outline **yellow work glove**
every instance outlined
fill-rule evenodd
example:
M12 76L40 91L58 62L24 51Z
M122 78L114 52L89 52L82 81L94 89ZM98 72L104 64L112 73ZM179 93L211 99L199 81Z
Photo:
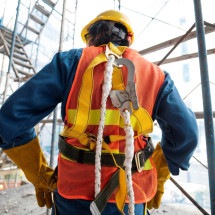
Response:
M148 209L150 209L155 208L155 209L159 208L164 191L164 185L166 181L170 178L170 172L162 149L160 145L160 143L158 143L152 155L152 159L154 164L155 164L157 171L157 191L155 195L147 204Z
M11 159L24 173L27 179L33 184L35 188L37 201L39 206L43 208L46 204L47 209L52 207L52 193L51 193L56 187L56 180L57 182L54 172L54 170L49 167L44 156L42 151L40 147L38 138L36 136L36 138L24 145L23 145L5 150L4 151Z

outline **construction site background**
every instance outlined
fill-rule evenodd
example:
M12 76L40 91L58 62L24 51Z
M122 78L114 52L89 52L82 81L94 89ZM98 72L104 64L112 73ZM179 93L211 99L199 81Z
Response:
M61 47L63 51L72 48L85 47L80 37L81 30L85 24L101 11L109 9L119 9L130 17L135 31L135 41L132 47L136 49L146 58L158 65L170 74L187 106L194 111L198 122L199 132L199 143L191 162L191 166L188 172L181 172L180 176L174 177L166 183L165 192L161 208L150 213L155 214L210 214L210 191L208 171L208 164L207 147L203 109L203 101L201 80L199 64L195 20L194 1L169 0L135 1L126 0L122 1L99 1L73 0L67 1L67 8L65 12L65 16L62 43L60 43L63 4L62 0L17 1L11 0L0 0L0 107L9 96L51 60L53 56ZM20 214L43 214L45 209L39 209L36 204L34 192L30 184L19 186L26 181L23 175L4 153L0 150L0 214L17 214L15 210L20 210ZM47 159L54 168L56 166L58 153L57 142L57 137L63 126L60 116L60 105L57 109L56 133L53 133L53 113L41 121L36 127L41 144ZM210 82L211 98L215 97L215 89L214 56L215 50L214 43L215 39L214 14L215 2L211 0L202 0L202 7L207 53L207 59ZM161 133L158 124L154 121L154 130L151 136L155 145L161 140ZM206 212L199 212L198 205ZM15 35L14 50L12 48L14 35ZM215 107L215 100L212 99L212 107ZM93 6L94 10L88 10ZM54 138L56 144L52 144ZM189 197L195 201L192 203Z

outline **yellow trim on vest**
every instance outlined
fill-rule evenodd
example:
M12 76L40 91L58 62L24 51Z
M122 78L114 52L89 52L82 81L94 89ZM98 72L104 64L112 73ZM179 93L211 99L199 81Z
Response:
M118 125L119 123L120 117L120 113L118 109L116 110L106 110L106 114L105 125ZM98 125L100 120L100 110L90 110L88 122L88 125ZM71 124L75 123L74 122L74 118L76 115L77 110L75 109L69 109L68 112L68 122Z
M149 170L153 169L153 165L151 163L150 159L147 159L144 165L143 171L144 170Z
M134 110L131 116L131 124L134 130L139 134L146 134L152 132L153 128L153 125L152 120L150 116L146 110L140 107L139 108L138 110ZM119 110L118 109L116 110L106 110L105 125L119 125L119 127L124 128L124 121L120 114ZM88 114L88 125L99 125L100 117L100 110L90 110ZM74 124L74 120L77 115L77 110L75 109L69 109L68 112L68 121L70 124ZM72 137L74 136L70 134L70 128L65 127L64 132L62 135L68 137ZM81 124L83 124L83 121L80 121Z

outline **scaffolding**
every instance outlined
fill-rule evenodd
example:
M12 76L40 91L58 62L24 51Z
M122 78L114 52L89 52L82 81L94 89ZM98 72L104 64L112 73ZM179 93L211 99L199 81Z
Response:
M210 201L211 215L215 215L215 207L214 203L215 199L215 186L214 182L215 174L215 154L214 131L213 122L215 115L211 106L210 82L208 74L207 56L215 54L215 48L209 49L207 51L205 44L205 37L206 35L215 33L215 27L214 23L209 23L203 20L201 9L201 4L200 0L194 0L195 22L184 34L140 51L138 52L142 55L145 55L169 48L171 49L160 60L153 62L158 65L170 64L195 58L199 58L203 102L204 112L195 112L195 114L197 119L204 119L208 166L205 166L208 170L210 197ZM0 72L0 87L4 83L4 87L0 93L0 107L8 96L36 73L37 69L34 68L37 66L40 46L41 35L45 29L49 19L54 12L61 16L63 22L67 18L64 17L66 9L64 7L62 14L55 9L58 1L44 0L36 0L32 7L31 5L27 5L28 15L26 23L22 24L21 30L17 31L15 23L13 31L4 26L0 26L0 52L3 56L1 68L7 59L8 65L8 70L6 80L3 82L3 68ZM51 115L41 121L39 125L38 132L41 132L44 127L48 124L52 124L52 143L50 163L53 165L53 148L56 141L54 137L57 125L62 125L62 120L57 118L57 108ZM172 52L182 43L195 39L197 40L198 48L198 52L173 57L169 57ZM204 214L210 214L200 205L172 178L170 179L198 209ZM74 39L76 20L77 0L74 3L74 14L74 18L70 23L72 27L72 31L68 36L72 41L73 46L74 44ZM36 56L29 54L24 48L30 44L33 45L36 50ZM62 44L64 39L62 33L59 37L59 44L58 51L62 51ZM4 156L2 164L8 164L8 159ZM20 4L20 0L17 9L17 20ZM14 87L14 82L18 83L15 88ZM8 60L5 56L9 57L9 63ZM63 32L63 28L61 28L61 33ZM64 25L62 22L61 27ZM13 86L9 83L13 83Z

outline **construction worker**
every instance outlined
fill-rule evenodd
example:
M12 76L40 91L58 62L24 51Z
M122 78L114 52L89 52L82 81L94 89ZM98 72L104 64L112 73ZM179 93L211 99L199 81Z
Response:
M84 27L81 34L83 41L87 44L86 48L75 49L55 54L51 62L42 69L33 77L10 96L2 106L0 113L0 146L4 151L25 174L27 178L35 187L38 206L52 208L52 214L68 215L73 214L79 215L94 214L133 214L140 215L147 213L147 201L151 207L156 207L161 198L163 191L163 184L169 177L169 171L174 175L178 175L180 170L188 170L190 160L197 145L198 128L194 114L183 102L169 74L163 71L159 67L148 61L137 52L129 47L134 42L134 33L127 16L119 11L109 10L103 12L97 16ZM61 102L61 116L65 126L59 136L59 147L58 166L54 171L49 167L41 150L39 139L33 127L51 112ZM155 119L163 132L161 142L157 145L160 151L155 155L162 154L163 156L156 166L153 162L153 147L150 136ZM52 201L52 192L54 192L54 205ZM162 180L158 180L161 173Z

